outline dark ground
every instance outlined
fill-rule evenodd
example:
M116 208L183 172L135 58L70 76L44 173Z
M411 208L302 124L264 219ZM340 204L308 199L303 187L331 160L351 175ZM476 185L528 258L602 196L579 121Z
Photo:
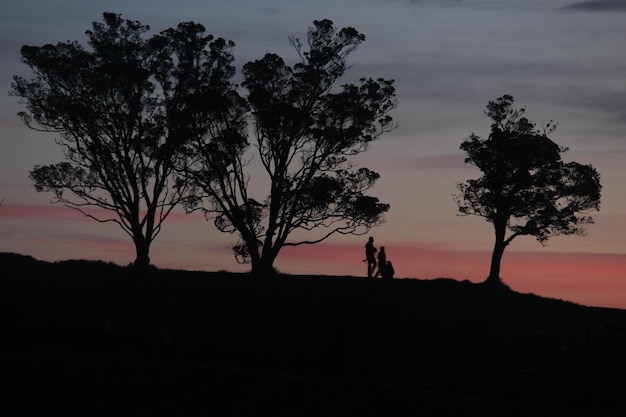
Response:
M258 280L243 274L154 270L140 278L132 270L107 263L82 261L43 262L21 255L2 253L0 257L0 376L9 387L2 390L2 415L30 415L38 409L53 414L156 416L418 416L625 416L626 412L626 310L593 308L511 291L493 291L481 285L449 279L380 281L362 278L285 276Z

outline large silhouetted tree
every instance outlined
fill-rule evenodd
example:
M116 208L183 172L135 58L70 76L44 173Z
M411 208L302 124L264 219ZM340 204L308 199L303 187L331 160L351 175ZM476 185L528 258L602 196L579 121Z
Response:
M149 27L136 21L126 20L113 13L104 13L102 22L93 22L93 29L87 31L89 50L76 42L21 47L22 61L30 67L35 77L29 79L15 75L11 94L23 98L27 110L19 114L28 128L59 133L58 144L63 148L65 160L57 164L34 167L30 174L38 191L54 192L53 203L61 203L99 222L115 222L131 237L136 248L135 265L142 268L148 267L150 245L160 231L164 220L184 197L186 188L185 180L175 174L174 167L180 164L184 145L192 138L202 134L217 106L224 106L224 101L233 95L231 43L204 34L205 28L192 22L182 23L175 29L169 29L151 37L146 36Z
M601 186L598 172L590 165L562 161L561 154L568 150L553 142L547 135L552 133L556 126L552 121L539 130L524 115L525 109L512 108L514 100L512 96L506 95L488 103L486 114L493 121L489 137L485 140L473 134L461 144L461 149L468 154L465 162L477 166L484 176L458 184L461 194L454 196L461 215L477 215L492 223L495 231L495 242L487 284L503 284L499 275L503 252L513 239L522 235L531 235L544 245L550 237L558 235L584 235L583 225L593 223L592 218L585 214L591 210L599 210Z
M290 41L298 55L297 63L290 67L279 55L268 53L262 58L246 64L243 69L243 86L248 91L247 99L251 112L251 131L259 170L252 175L248 143L243 137L239 126L223 130L220 135L211 134L196 142L191 154L197 157L187 168L196 188L190 193L195 199L189 208L200 208L213 218L220 231L239 234L240 239L233 249L239 262L250 262L253 274L272 275L274 262L282 247L318 243L335 234L363 234L383 221L382 215L390 206L367 194L380 175L363 167L356 169L348 158L365 151L370 143L392 128L392 119L388 114L395 104L395 88L392 80L362 78L357 84L336 85L348 68L346 58L366 38L354 28L335 29L331 20L320 20L309 29L306 45L293 36ZM254 175L255 182L261 175L267 179L268 193L260 198L254 199L250 178Z

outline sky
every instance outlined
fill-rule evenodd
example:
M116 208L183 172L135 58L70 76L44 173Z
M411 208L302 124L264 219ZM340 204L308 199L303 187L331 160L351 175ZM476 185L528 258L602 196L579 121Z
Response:
M367 38L350 57L349 77L394 78L399 106L391 113L398 127L378 140L354 162L380 173L381 178L370 193L391 206L384 223L365 236L335 236L317 245L284 248L274 264L282 273L365 276L364 246L370 234L378 247L384 246L399 278L433 279L442 277L481 282L488 275L493 239L493 226L480 217L461 217L452 198L458 183L481 175L477 168L463 164L465 155L458 147L472 132L487 138L490 122L483 112L488 102L508 93L515 98L515 107L526 107L528 118L539 125L553 119L559 126L550 139L569 148L563 159L592 165L599 171L603 188L600 212L591 213L596 223L586 226L586 236L555 236L544 247L531 237L517 237L505 251L500 277L514 290L594 306L626 309L626 188L623 180L626 175L626 0L523 0L176 0L128 0L89 2L78 0L7 0L0 16L0 252L17 252L43 260L94 259L125 265L134 260L134 247L129 237L114 223L99 224L66 207L50 204L52 194L37 193L27 175L33 166L60 162L63 157L53 134L30 131L15 114L24 108L17 98L9 95L13 75L30 76L28 67L20 62L19 47L71 40L86 44L85 31L107 11L149 25L154 33L188 20L202 23L209 33L235 41L236 68L271 51L291 62L297 58L288 40L291 34L304 39L314 19L331 19L337 27L353 26ZM186 215L181 207L170 216L151 247L151 258L156 267L212 271L248 271L250 266L237 264L230 249L237 237L219 232L199 214Z

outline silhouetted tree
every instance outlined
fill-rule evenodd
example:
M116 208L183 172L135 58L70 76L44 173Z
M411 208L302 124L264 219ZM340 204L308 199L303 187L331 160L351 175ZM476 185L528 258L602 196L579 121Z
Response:
M195 162L186 168L196 188L190 193L194 199L189 208L201 209L212 218L220 231L239 234L240 240L233 248L238 262L250 262L253 274L272 275L274 262L282 247L318 243L334 234L362 234L383 221L382 216L390 207L365 194L380 176L366 168L355 169L347 158L367 150L369 143L393 128L389 112L395 105L395 88L392 80L362 78L358 84L335 85L348 69L346 58L366 37L353 28L344 28L337 31L330 20L320 20L309 29L306 49L298 38L292 37L290 41L299 56L298 62L290 68L279 55L267 53L263 58L246 64L243 69L244 86L249 93L247 99L252 112L251 129L263 176L268 178L269 194L261 199L252 199L249 183L251 173L247 151L249 146L236 129L229 130L228 137L223 136L217 141L210 135L195 143L193 154L197 156Z
M204 34L205 28L192 22L182 23L175 29L169 29L149 38L144 35L150 28L136 21L126 20L113 13L103 13L103 23L94 22L92 30L86 31L91 49L87 50L77 42L67 42L40 46L22 46L21 53L23 62L30 67L35 76L31 80L15 75L11 94L24 98L28 110L18 114L27 126L33 129L59 133L58 144L64 149L65 161L53 165L35 166L30 175L38 191L54 192L53 203L61 203L99 222L115 222L131 237L136 248L135 266L148 267L150 245L160 231L164 220L185 195L186 181L175 174L174 167L182 162L185 143L195 136L202 135L216 103L222 104L220 96L231 96L233 87L229 80L233 73L231 49L232 43Z
M499 275L502 255L505 249L516 236L527 235L534 236L543 246L552 235L585 235L582 225L592 223L592 218L584 214L591 210L599 210L601 186L598 172L590 165L584 165L574 162L563 162L560 155L568 150L559 146L546 136L556 129L554 122L549 122L540 130L524 116L525 109L513 109L513 96L505 95L494 101L490 101L485 113L493 121L488 139L483 139L473 134L461 144L460 148L468 154L465 162L476 166L483 172L483 176L457 185L462 194L454 196L461 215L477 215L492 223L495 230L495 242L487 284L502 284Z

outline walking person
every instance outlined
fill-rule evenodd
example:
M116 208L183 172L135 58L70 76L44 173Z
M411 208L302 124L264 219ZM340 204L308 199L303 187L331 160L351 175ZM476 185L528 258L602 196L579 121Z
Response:
M373 241L374 243L374 237L369 237L368 241L365 246L365 250L367 265L367 277L371 279L373 271L376 267L376 258L375 253L376 255L377 250L374 246Z
M380 250L378 253L378 269L374 277L374 278L378 278L380 274L382 279L385 275L385 270L387 266L387 261L386 257L385 248L384 246L381 246Z

